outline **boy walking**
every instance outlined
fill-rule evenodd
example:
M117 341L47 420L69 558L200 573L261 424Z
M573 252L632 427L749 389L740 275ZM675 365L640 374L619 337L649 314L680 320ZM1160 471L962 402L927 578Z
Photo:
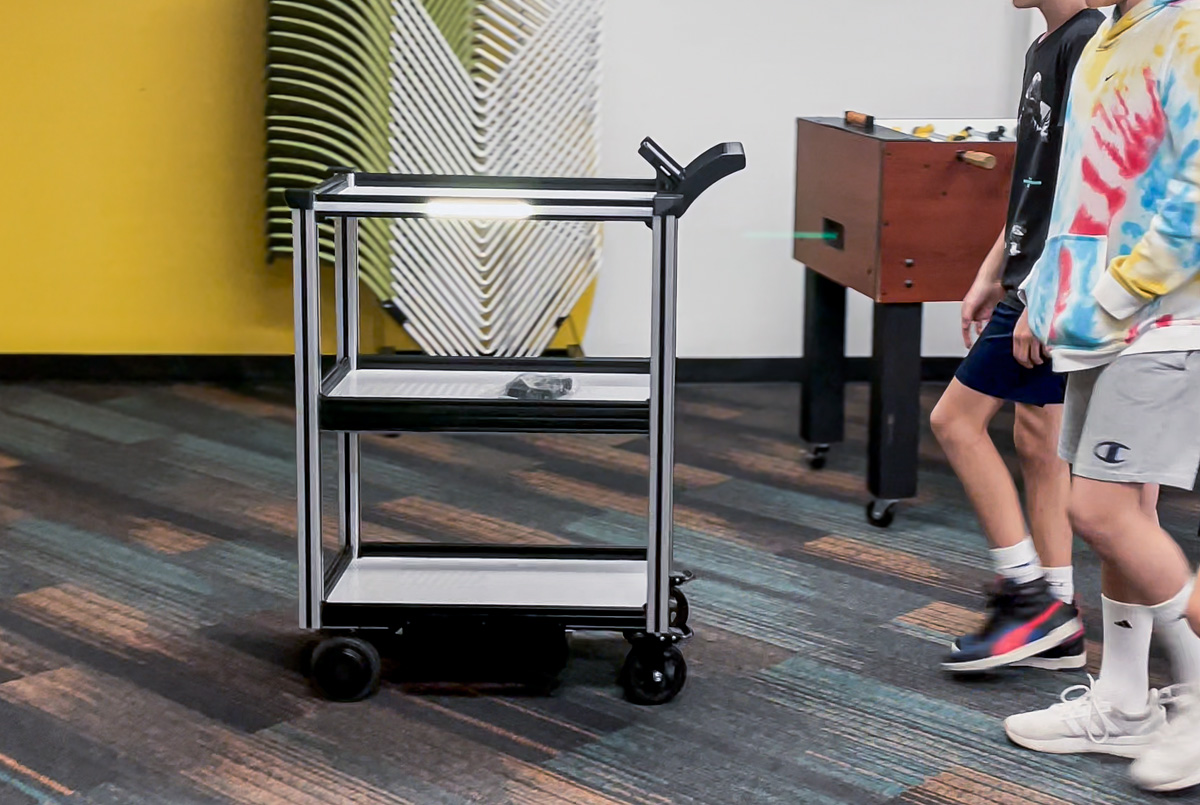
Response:
M1053 669L1081 668L1086 663L1082 625L1075 610L1071 558L1072 531L1066 514L1071 475L1056 452L1065 384L1049 364L1027 326L1018 327L1023 306L1017 292L1042 251L1050 221L1069 85L1078 57L1105 17L1087 6L1086 0L1014 0L1015 7L1039 9L1049 29L1027 52L1017 133L1018 144L1006 227L988 255L962 305L963 342L971 348L971 329L983 330L932 414L932 429L971 500L991 549L999 585L989 600L989 620L978 634L958 638L942 667L953 672L975 672L1015 663ZM1017 488L988 433L989 423L1007 400L1016 404L1014 436L1027 489L1029 524L1027 528Z
M1200 638L1188 628L1188 605L1194 585L1186 558L1145 503L1159 484L1192 489L1200 466L1200 0L1088 0L1092 6L1117 5L1115 16L1085 48L1071 88L1059 181L1046 248L1025 284L1028 321L1039 341L1048 345L1055 369L1068 375L1060 451L1074 472L1069 508L1071 523L1102 559L1104 646L1100 678L1049 709L1009 717L1005 729L1014 742L1047 753L1098 752L1138 758L1131 771L1136 782L1153 791L1177 790L1200 782ZM1161 637L1179 684L1168 697L1149 690L1147 666L1152 631ZM1168 698L1177 704L1169 727L1163 704Z

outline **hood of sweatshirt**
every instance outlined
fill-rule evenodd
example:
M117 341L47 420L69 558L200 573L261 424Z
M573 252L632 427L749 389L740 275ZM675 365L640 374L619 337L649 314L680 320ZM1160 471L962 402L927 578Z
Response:
M1140 23L1158 14L1166 7L1176 4L1179 0L1145 0L1126 15L1115 15L1111 24L1102 30L1101 37L1098 47L1102 50L1113 46L1121 36Z

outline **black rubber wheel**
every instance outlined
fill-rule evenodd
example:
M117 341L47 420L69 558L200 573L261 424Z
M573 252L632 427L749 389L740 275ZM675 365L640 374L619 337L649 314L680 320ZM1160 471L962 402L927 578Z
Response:
M314 685L323 696L333 701L349 702L362 700L373 694L379 687L381 672L381 661L379 653L371 643L356 637L334 637L322 641L311 654L311 675Z
M817 470L823 469L826 465L827 457L830 450L830 445L815 445L811 450L808 461L810 468Z
M687 678L687 667L682 654L676 646L647 639L634 645L628 655L622 671L622 680L628 700L638 705L662 705L674 699L683 688Z
M677 588L671 588L669 595L669 618L668 622L670 626L681 629L686 625L690 614L690 610L689 603L683 591Z
M880 528L887 528L893 523L896 511L896 501L882 501L874 500L867 504L866 509L866 516L869 523Z

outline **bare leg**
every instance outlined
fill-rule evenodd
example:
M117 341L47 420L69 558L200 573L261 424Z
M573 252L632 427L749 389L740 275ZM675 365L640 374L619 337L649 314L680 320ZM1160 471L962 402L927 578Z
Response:
M1073 534L1067 513L1071 487L1070 468L1058 455L1058 442L1062 416L1062 405L1043 407L1017 404L1014 437L1024 479L1030 528L1043 567L1070 567L1072 560Z
M1105 594L1114 600L1155 605L1169 600L1185 586L1190 576L1187 560L1179 546L1159 525L1156 513L1149 506L1151 495L1142 485L1105 482L1076 477L1073 484L1070 507L1071 523L1107 565L1114 566L1104 577ZM1124 592L1124 597L1109 595L1109 588L1115 593ZM1153 499L1158 497L1155 489Z
M1198 574L1192 596L1189 602L1188 611L1188 618L1191 628L1200 636L1200 574Z
M1027 535L1019 497L1014 481L988 433L988 425L1004 402L967 388L956 379L951 382L932 413L931 422L934 433L962 484L991 546L997 548L1007 548L1021 543Z
M1161 487L1157 484L1143 484L1140 499L1140 507L1142 511L1147 517L1151 518L1156 526L1160 524L1157 510L1157 506Z
M1157 602L1146 600L1122 574L1119 568L1111 563L1102 559L1101 570L1102 595L1114 601L1145 606L1152 605ZM1159 523L1157 508L1159 489L1157 484L1142 485L1139 500L1139 507L1144 516L1157 527Z

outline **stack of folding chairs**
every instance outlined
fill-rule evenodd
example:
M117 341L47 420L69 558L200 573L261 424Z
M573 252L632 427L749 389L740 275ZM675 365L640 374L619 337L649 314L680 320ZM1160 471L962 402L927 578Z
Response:
M286 187L309 187L325 178L331 166L350 166L360 171L427 174L595 176L598 164L598 106L600 58L600 0L271 0L269 31L268 179L270 248L274 254L291 253L290 216L280 197ZM595 223L399 219L365 221L360 236L360 273L365 283L427 354L533 356L543 352L599 271L600 229ZM322 252L331 253L331 231L322 231Z

